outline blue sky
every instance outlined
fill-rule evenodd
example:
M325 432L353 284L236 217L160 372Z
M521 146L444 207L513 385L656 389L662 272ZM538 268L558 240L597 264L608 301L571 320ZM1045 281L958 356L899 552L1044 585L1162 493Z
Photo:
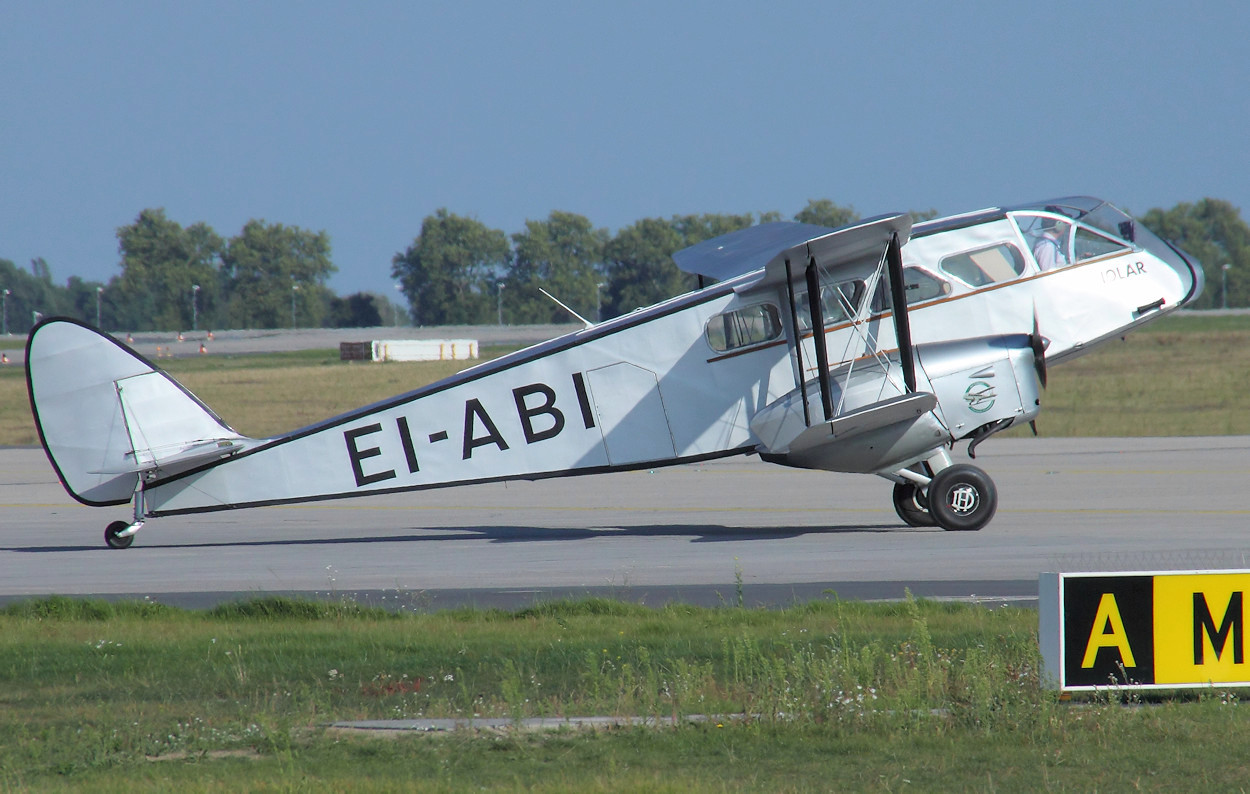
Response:
M251 217L330 233L337 272L330 285L342 294L368 289L395 296L389 262L415 238L424 217L443 206L511 234L554 210L577 211L611 232L641 218L709 212L799 211L809 198L828 198L867 214L930 208L943 214L1075 193L1100 195L1135 213L1211 196L1250 208L1250 3L949 3L543 2L15 2L0 0L0 256L22 265L42 255L59 283L71 275L104 281L120 272L115 230L152 206L184 225L204 221L229 238Z

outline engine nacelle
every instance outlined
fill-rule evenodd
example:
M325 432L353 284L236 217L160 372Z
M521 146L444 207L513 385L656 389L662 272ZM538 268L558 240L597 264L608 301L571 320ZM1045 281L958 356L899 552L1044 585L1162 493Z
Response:
M917 359L938 401L937 409L950 432L951 440L958 440L971 436L980 428L1010 420L999 429L1032 421L1040 410L1039 384L1033 349L1027 335L1008 335L917 346Z

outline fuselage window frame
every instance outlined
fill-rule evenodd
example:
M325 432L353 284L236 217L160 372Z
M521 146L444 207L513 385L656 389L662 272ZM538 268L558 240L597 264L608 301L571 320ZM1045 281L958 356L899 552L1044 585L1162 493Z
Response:
M705 326L704 338L714 352L727 353L771 342L781 337L784 332L780 311L777 305L770 302L760 302L715 315L708 320Z
M913 265L906 265L904 269L904 286L906 301L908 306L949 297L953 291L950 282L925 268ZM919 276L931 282L930 287L937 290L932 295L923 291L920 279L912 280L912 276Z

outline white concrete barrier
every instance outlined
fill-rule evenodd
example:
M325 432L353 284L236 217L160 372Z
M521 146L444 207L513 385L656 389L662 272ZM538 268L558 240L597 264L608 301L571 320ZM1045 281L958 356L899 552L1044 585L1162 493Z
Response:
M372 361L397 361L401 362L447 360L466 360L479 358L478 341L474 339L436 339L432 340L376 340L372 342Z

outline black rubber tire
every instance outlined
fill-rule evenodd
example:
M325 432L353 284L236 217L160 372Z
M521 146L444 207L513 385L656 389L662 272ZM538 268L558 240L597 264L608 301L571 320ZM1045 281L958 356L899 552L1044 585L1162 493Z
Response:
M924 494L915 483L908 482L894 485L893 502L897 515L910 527L932 527L936 525L936 521L927 508L927 502Z
M930 511L937 525L948 531L978 531L988 524L995 514L997 506L997 489L987 474L977 467L965 464L957 464L942 470L935 475L928 489L928 503Z
M110 549L124 549L130 547L134 539L134 535L119 537L118 533L124 530L130 526L126 521L116 521L111 523L106 527L105 534L106 543Z

